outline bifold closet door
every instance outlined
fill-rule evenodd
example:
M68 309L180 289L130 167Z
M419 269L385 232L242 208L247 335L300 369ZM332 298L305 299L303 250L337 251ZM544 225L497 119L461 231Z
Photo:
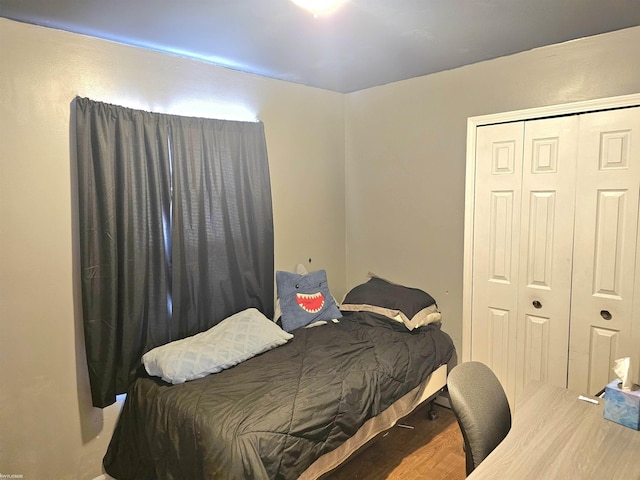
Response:
M569 334L571 313L571 284L574 235L573 229L575 210L576 161L578 149L578 132L579 120L576 115L525 122L525 131L521 218L518 316L516 382L516 399L530 379L565 387L567 383Z
M515 394L517 320L520 218L524 129L524 122L511 123L478 127L476 149L476 181L474 219L471 358L488 365L500 380L511 403Z
M528 380L540 380L566 387L570 308L571 266L573 232L577 117L562 117L553 119L486 126L477 128L476 187L474 222L471 359L486 362L499 377L513 408L517 396Z
M576 216L572 300L572 319L569 356L569 388L594 395L616 376L612 371L615 358L631 356L637 364L640 354L638 320L634 321L634 288L638 292L637 277L638 198L640 186L640 108L631 108L580 115L579 158L577 168L577 212ZM640 315L636 309L635 316Z

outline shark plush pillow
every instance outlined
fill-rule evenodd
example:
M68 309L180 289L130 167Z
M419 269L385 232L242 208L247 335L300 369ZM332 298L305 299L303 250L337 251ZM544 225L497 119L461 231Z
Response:
M325 270L318 270L304 275L282 271L276 271L276 281L279 301L282 314L281 321L283 330L289 332L317 321L328 321L342 316L329 290Z

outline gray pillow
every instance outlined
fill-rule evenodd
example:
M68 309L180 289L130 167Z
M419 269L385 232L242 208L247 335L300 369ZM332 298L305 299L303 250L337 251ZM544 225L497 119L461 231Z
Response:
M227 369L241 362L285 343L294 336L284 331L255 308L250 308L229 317L205 332L155 348L143 355L142 361L148 374L160 377L168 383L177 384L196 379Z
M353 288L346 296L339 309L343 311L366 311L376 313L387 317L395 321L402 322L410 330L434 322L439 322L442 318L435 301L430 295L422 290L392 283L378 277L373 277L367 282Z

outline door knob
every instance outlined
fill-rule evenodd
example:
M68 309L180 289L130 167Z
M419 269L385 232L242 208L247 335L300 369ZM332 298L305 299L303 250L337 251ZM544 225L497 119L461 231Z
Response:
M533 306L537 309L543 308L542 307L542 305L540 301L536 300L535 299L532 303Z
M609 311L605 310L601 310L600 313L601 317L605 320L610 320L612 319L612 315Z

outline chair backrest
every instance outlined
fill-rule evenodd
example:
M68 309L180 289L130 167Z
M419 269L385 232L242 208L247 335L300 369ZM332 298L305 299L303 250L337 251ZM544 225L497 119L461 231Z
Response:
M504 438L511 428L511 411L504 391L498 379L489 367L479 362L465 362L454 367L448 375L447 383L451 406L456 417L464 439L466 460L466 470L467 476L483 461Z

